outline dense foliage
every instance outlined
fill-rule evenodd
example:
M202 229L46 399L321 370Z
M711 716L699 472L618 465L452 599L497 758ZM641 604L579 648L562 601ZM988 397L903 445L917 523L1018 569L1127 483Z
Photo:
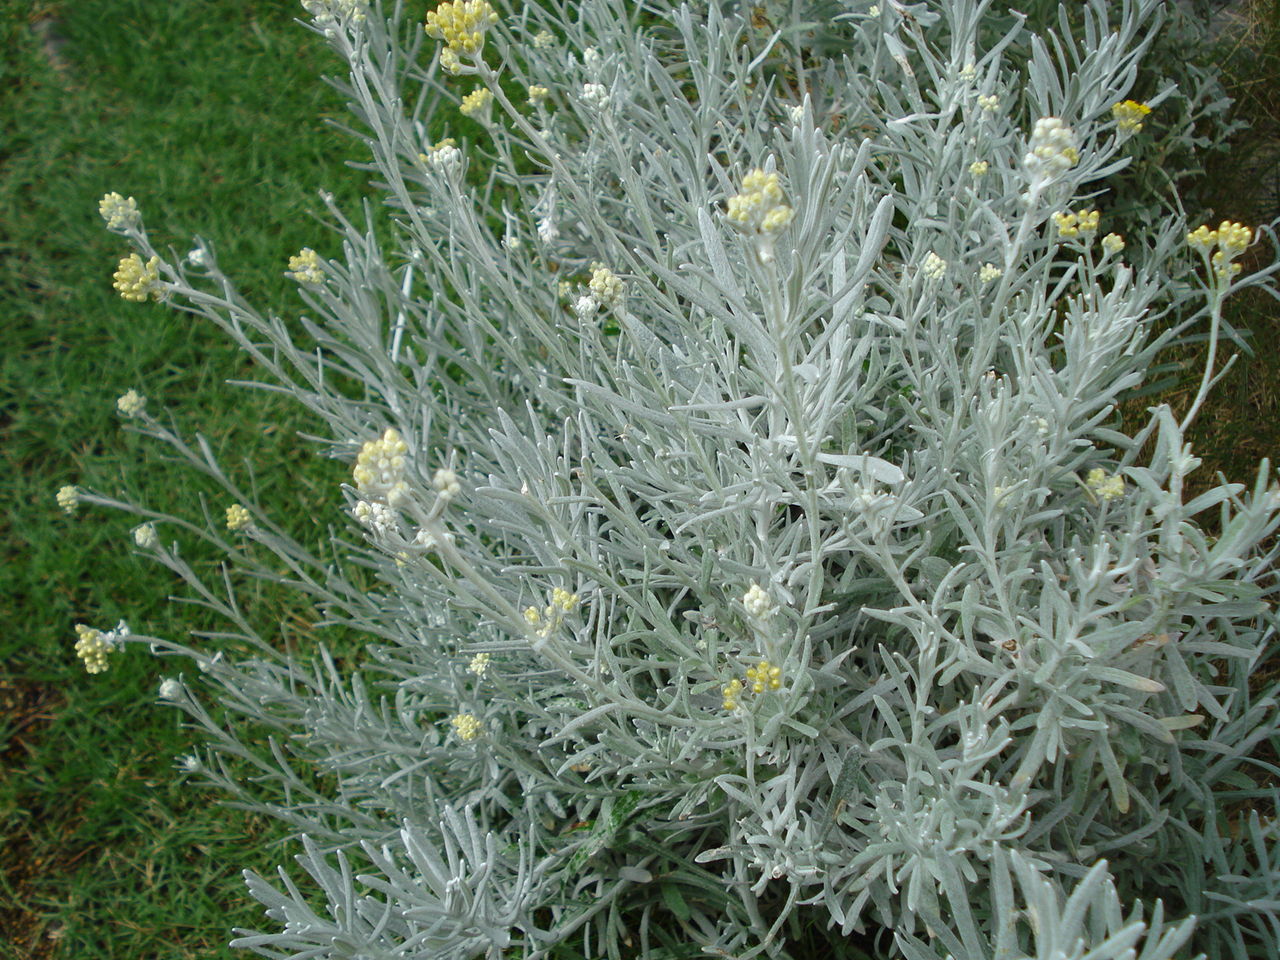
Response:
M1169 84L1135 101L1132 86L1160 21L1156 0L1082 4L1078 29L1031 37L1018 22L993 33L986 2L847 4L830 19L852 38L837 51L770 61L772 45L799 33L805 10L775 11L761 42L755 10L599 0L499 12L480 0L443 4L426 19L353 0L308 0L314 28L348 58L350 104L398 229L391 246L329 205L342 254L325 258L323 235L287 264L307 309L305 344L240 298L206 243L180 258L153 250L133 202L112 194L101 212L132 245L115 278L126 300L162 299L219 323L318 419L317 451L354 462L350 483L334 493L332 554L310 551L222 471L206 444L189 445L127 395L119 410L225 485L229 501L197 524L69 488L59 502L119 505L147 517L136 544L188 580L253 656L83 626L78 650L94 671L131 639L196 661L203 677L170 681L161 692L208 731L208 751L184 765L243 804L296 826L320 896L248 876L277 928L236 942L271 957L542 956L567 945L587 956L956 957L1141 957L1275 955L1275 823L1254 811L1228 836L1227 808L1268 795L1249 777L1249 751L1276 734L1274 691L1254 700L1247 677L1273 643L1274 556L1258 546L1280 523L1265 461L1252 490L1230 483L1184 504L1183 480L1199 463L1182 437L1212 385L1214 353L1193 407L1180 421L1162 404L1140 425L1115 413L1178 334L1206 325L1217 349L1223 299L1275 271L1242 276L1235 261L1257 236L1239 223L1200 228L1171 209L1115 224L1089 201L1121 177L1159 117L1186 96ZM231 570L296 586L329 621L368 635L367 660L349 672L281 654L235 605L233 573L210 589L165 534L174 523L225 548ZM433 145L423 137L431 117L458 106L457 136ZM200 692L245 716L243 730L212 722ZM1194 518L1217 507L1224 534L1209 543ZM228 774L230 756L260 770L251 784ZM484 180L467 175L474 156L492 161ZM1186 125L1161 134L1190 148ZM246 731L272 729L267 748Z

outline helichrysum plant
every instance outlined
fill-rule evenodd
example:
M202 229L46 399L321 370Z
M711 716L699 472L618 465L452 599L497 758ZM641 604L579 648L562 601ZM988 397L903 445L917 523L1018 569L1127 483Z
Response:
M1089 201L1130 163L1124 144L1156 116L1132 104L1131 87L1159 2L1083 3L1084 38L1009 35L1034 53L1011 61L982 34L988 2L836 4L851 43L789 87L761 79L770 64L748 7L588 0L511 5L455 0L435 6L308 0L310 23L350 64L346 88L397 231L385 246L327 202L333 229L300 253L279 253L297 287L305 339L242 300L203 240L183 259L153 250L134 200L108 194L101 214L129 244L115 281L126 300L162 299L222 326L317 419L316 436L297 440L350 465L349 481L331 492L332 555L307 548L219 466L208 443L190 444L153 416L136 390L117 403L129 426L174 446L226 489L224 505L180 519L67 486L56 505L112 505L142 515L133 545L186 579L255 653L78 625L76 651L95 675L128 650L191 658L200 674L160 691L208 733L203 755L180 758L180 771L292 826L308 882L245 875L268 919L232 943L266 957L868 957L1096 960L1273 957L1280 914L1275 797L1252 754L1280 733L1276 685L1251 694L1249 674L1274 648L1275 551L1262 546L1280 524L1280 493L1263 461L1251 486L1227 482L1187 502L1183 484L1199 463L1184 437L1215 380L1224 299L1276 271L1242 272L1240 258L1269 228L1189 223L1172 207L1122 236ZM219 546L234 569L295 587L332 623L368 637L365 659L341 671L327 650L292 658L274 647L230 594L206 585L178 551L177 530ZM1164 404L1129 424L1116 411L1176 334L1207 330L1211 358L1191 407L1179 418ZM212 698L257 726L215 724L202 703ZM810 14L797 3L773 39L791 35ZM1195 520L1218 510L1223 535L1209 541Z

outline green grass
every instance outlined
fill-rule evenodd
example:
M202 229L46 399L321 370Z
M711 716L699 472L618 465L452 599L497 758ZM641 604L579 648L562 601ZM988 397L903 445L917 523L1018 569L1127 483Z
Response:
M7 313L0 327L0 456L6 507L0 523L0 613L6 626L0 651L0 958L230 957L230 928L261 926L262 910L248 899L238 872L246 866L268 874L292 852L271 845L284 831L270 821L211 806L210 797L181 783L172 761L193 748L192 734L153 701L164 665L133 648L104 675L87 676L72 653L75 621L109 627L124 616L136 630L175 638L216 625L203 611L164 599L184 590L169 573L132 556L129 516L84 509L69 519L53 503L56 488L74 482L194 520L202 493L212 494L186 467L159 460L157 446L122 430L114 399L132 386L171 411L185 434L200 430L239 479L247 456L257 467L263 497L286 527L302 534L335 505L344 466L314 459L293 434L311 423L287 401L225 386L225 380L255 376L246 358L210 324L155 304L126 304L110 289L111 272L127 248L103 228L96 201L111 189L137 198L157 247L185 251L196 231L213 243L225 271L260 308L295 317L302 304L282 274L287 258L304 245L335 253L309 216L319 189L330 189L349 210L364 181L342 161L364 159L359 145L323 125L323 117L343 118L342 103L316 76L339 68L321 42L294 22L296 0L83 0L39 6L0 0L0 258L0 290ZM1192 435L1205 484L1222 468L1231 480L1248 481L1260 456L1277 457L1276 385L1280 380L1273 303L1255 298L1236 310L1232 321L1254 328L1258 353L1216 393ZM245 595L255 624L296 623L282 630L304 647L311 640L299 602L267 588ZM54 13L67 42L54 62L28 27ZM1255 222L1222 169L1215 215ZM1195 353L1187 350L1188 382L1166 398L1185 406L1199 381ZM1280 71L1266 46L1248 71Z
M1249 121L1252 129L1236 137L1229 155L1211 161L1195 198L1210 211L1206 220L1213 226L1225 218L1253 226L1280 218L1280 23L1280 0L1253 0L1244 7L1246 27L1221 37L1219 45L1237 115ZM1252 288L1228 300L1226 317L1233 325L1253 332L1254 358L1243 356L1210 395L1186 437L1204 464L1190 478L1185 494L1187 500L1218 484L1217 471L1251 489L1258 462L1265 457L1271 459L1273 478L1280 469L1280 328L1280 304L1268 294ZM1198 388L1208 345L1172 350L1168 359L1187 363L1188 372L1183 384L1163 397L1179 417L1187 410ZM1275 259L1277 251L1264 241L1251 248L1242 261L1246 271L1262 268ZM1209 533L1220 533L1217 514L1202 518ZM1215 369L1219 370L1234 350L1220 348Z
M225 946L231 926L257 926L262 909L246 901L240 868L270 870L285 857L268 843L283 833L274 823L210 806L210 797L179 782L173 759L192 750L194 736L154 700L165 665L133 646L104 675L88 676L72 653L75 621L109 628L123 616L137 631L184 640L189 630L216 628L212 614L165 600L186 589L168 572L133 556L130 516L82 507L74 519L61 514L51 498L56 487L71 482L194 520L201 516L199 495L216 493L184 466L159 460L160 446L123 430L114 399L131 386L148 396L151 411L169 408L184 434L204 433L232 475L245 480L244 457L256 464L262 496L286 527L304 535L315 515L332 510L345 467L313 458L293 433L313 424L287 400L224 385L226 380L256 376L247 359L209 322L154 304L127 304L111 288L111 274L128 247L104 229L96 203L110 189L137 198L156 247L185 253L197 231L215 246L221 265L258 307L293 318L303 305L283 273L288 257L305 245L333 255L335 241L310 218L320 189L329 189L351 210L365 178L343 164L363 157L360 145L323 124L324 117L344 118L344 104L318 77L341 66L318 39L295 23L297 2L84 0L35 9L15 0L0 0L0 29L6 51L0 109L0 232L5 320L0 326L0 445L6 508L1 524L0 607L6 626L0 650L0 957L239 957ZM303 610L278 590L246 590L255 623L272 624ZM55 62L28 28L45 14L55 14L66 43ZM207 570L211 555L193 552Z

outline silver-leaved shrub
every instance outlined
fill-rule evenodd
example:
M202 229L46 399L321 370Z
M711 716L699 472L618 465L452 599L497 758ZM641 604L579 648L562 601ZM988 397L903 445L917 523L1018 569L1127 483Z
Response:
M127 394L119 409L226 487L226 514L191 522L67 487L58 500L120 506L146 517L137 546L185 578L255 655L81 626L78 651L95 673L130 638L198 664L196 680L166 679L160 693L207 731L206 749L182 768L295 830L308 883L246 875L272 923L232 944L277 958L647 957L1168 958L1276 956L1280 902L1277 832L1274 794L1256 785L1250 754L1280 733L1276 686L1251 696L1249 673L1272 649L1279 494L1263 461L1252 489L1227 482L1185 503L1182 486L1199 463L1183 437L1214 381L1225 297L1278 269L1244 275L1236 261L1260 237L1242 224L1191 225L1172 207L1121 237L1089 202L1129 165L1134 138L1162 135L1161 111L1185 95L1170 85L1145 102L1127 96L1163 13L1158 0L1088 1L1079 35L1030 36L1021 24L983 44L987 1L840 3L832 21L852 39L820 62L777 56L808 16L801 3L761 27L748 6L607 0L442 4L429 14L360 0L306 0L311 25L351 64L345 88L396 229L386 244L328 204L335 231L287 262L306 308L305 338L241 300L204 241L183 259L153 250L132 199L108 195L102 214L133 246L115 281L128 300L165 299L224 327L320 424L298 442L351 464L350 481L332 493L330 552L307 548L223 472L206 442L189 445ZM178 552L178 528L225 549L231 570L295 587L333 624L367 637L366 659L351 670L282 653L246 618L230 587L209 587ZM1180 420L1163 404L1134 424L1117 413L1176 335L1208 331L1211 361L1191 408ZM1207 539L1195 519L1219 510L1223 535ZM198 693L246 721L216 723ZM454 136L430 143L441 115Z

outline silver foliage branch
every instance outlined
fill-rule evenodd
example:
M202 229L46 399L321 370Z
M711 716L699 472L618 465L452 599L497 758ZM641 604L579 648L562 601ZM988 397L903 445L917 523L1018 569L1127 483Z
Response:
M1122 238L1092 206L1131 160L1126 145L1182 93L1171 83L1145 104L1127 99L1164 9L1157 0L1085 3L1083 36L1015 27L994 43L981 40L989 2L838 4L825 24L851 40L816 63L791 41L814 25L800 4L762 30L748 7L588 0L502 8L441 4L424 25L402 6L309 0L310 25L346 58L353 125L396 226L389 242L326 202L333 235L288 263L306 309L301 332L244 302L203 241L185 258L161 256L122 199L103 214L133 246L116 283L127 298L155 296L220 325L316 418L316 452L353 463L351 482L334 491L327 553L302 544L224 472L204 440L191 444L130 401L136 428L176 448L232 497L226 517L168 518L87 490L77 498L146 516L137 542L231 624L199 642L98 634L92 657L132 640L197 663L202 678L163 691L208 736L204 755L182 763L203 782L292 826L315 899L290 877L246 879L277 929L232 942L266 957L679 956L860 957L869 952L926 958L1276 956L1276 822L1254 812L1226 836L1228 805L1274 798L1255 784L1249 753L1277 735L1275 686L1254 699L1249 672L1273 650L1278 491L1263 461L1252 486L1226 482L1187 503L1182 485L1199 464L1184 437L1215 381L1216 350L1236 337L1220 316L1226 296L1269 281L1277 265L1244 276L1234 261L1258 236L1240 224L1196 231L1173 206ZM355 670L279 651L241 611L231 572L286 584L369 645ZM1177 336L1207 329L1213 346L1200 390L1181 422L1162 404L1137 424L1117 412ZM162 532L181 529L227 553L223 584L208 586ZM425 133L440 114L460 133L433 145ZM1208 540L1195 518L1218 510L1223 535ZM216 723L198 689L241 719ZM251 645L253 656L223 656L218 641ZM1030 59L1005 60L1015 40Z

